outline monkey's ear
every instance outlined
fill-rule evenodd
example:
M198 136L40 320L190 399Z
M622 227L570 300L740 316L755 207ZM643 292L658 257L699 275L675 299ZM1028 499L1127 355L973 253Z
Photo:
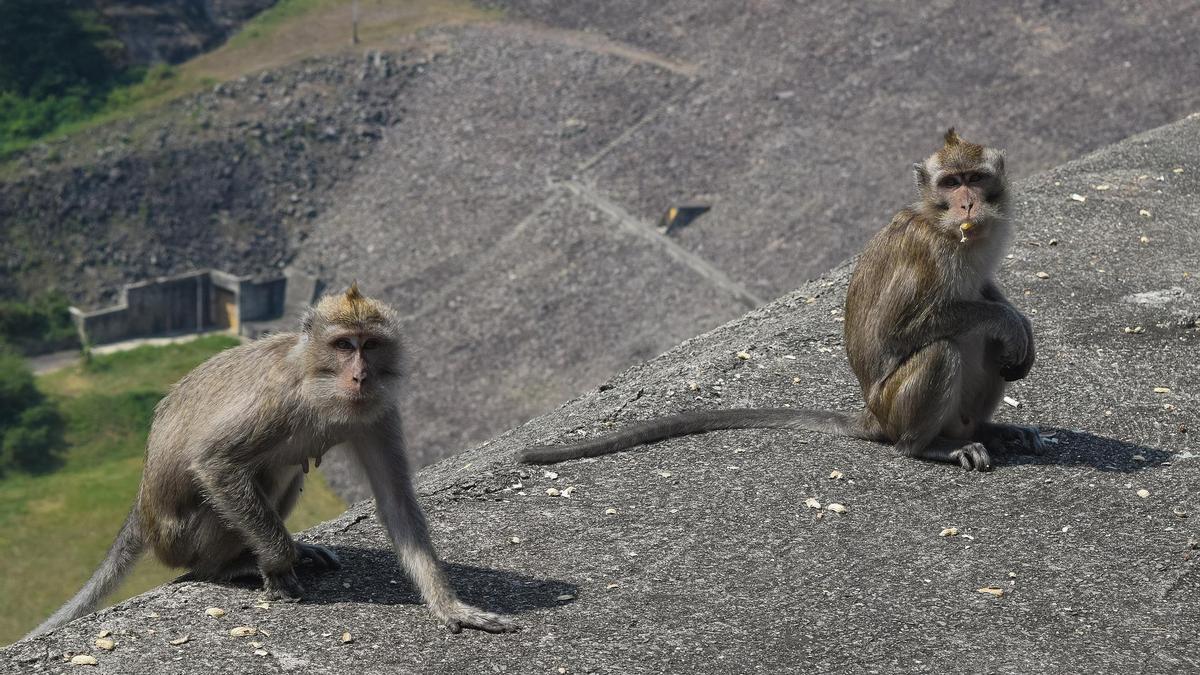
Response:
M958 145L961 141L954 127L950 127L946 132L944 136L944 141L947 146L951 146Z
M930 181L930 175L924 163L918 162L912 165L913 169L916 186L919 191L923 191L929 187Z

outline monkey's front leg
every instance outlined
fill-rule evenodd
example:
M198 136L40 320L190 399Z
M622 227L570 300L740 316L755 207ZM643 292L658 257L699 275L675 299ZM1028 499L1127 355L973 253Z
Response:
M374 437L357 439L352 445L354 454L367 474L377 505L377 513L389 534L401 563L436 617L452 632L457 633L463 628L472 628L494 633L516 631L517 627L510 618L483 610L461 601L451 586L429 537L425 518L416 499L404 454L403 438L397 422L382 424Z
M241 534L254 556L263 579L265 594L272 599L298 600L305 593L293 569L298 555L296 545L279 515L270 504L266 496L250 474L227 463L214 464L197 473L205 496L223 521Z
M1033 366L1036 356L1031 321L1012 305L994 282L987 282L981 292L985 300L997 303L1007 307L1019 322L1027 343L1025 357L1015 364L999 364L1001 376L1007 381L1017 381L1027 376Z

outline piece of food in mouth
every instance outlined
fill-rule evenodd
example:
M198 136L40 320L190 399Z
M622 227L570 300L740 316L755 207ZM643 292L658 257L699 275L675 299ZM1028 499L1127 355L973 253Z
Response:
M973 227L973 223L969 221L964 221L966 222L961 223L959 227L961 235L960 243L967 241L966 233Z

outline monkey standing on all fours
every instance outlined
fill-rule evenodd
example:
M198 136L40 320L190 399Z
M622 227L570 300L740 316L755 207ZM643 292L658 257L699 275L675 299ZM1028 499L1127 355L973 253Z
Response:
M790 408L695 411L639 423L616 433L563 446L526 448L518 457L526 463L546 463L601 455L668 438L723 429L754 428L798 428L895 444L907 456L960 464L966 470L991 468L990 452L1001 452L1009 440L1026 452L1041 452L1045 444L1035 428L990 423L1007 382L1025 378L1035 360L1031 323L1008 302L993 280L1010 236L1008 192L1002 151L964 141L950 128L939 151L914 167L920 201L898 213L868 244L857 263L847 293L844 329L849 362L860 383L867 407L856 415Z
M365 470L377 503L377 510L402 564L436 617L456 633L464 626L497 633L516 629L509 618L480 610L461 601L451 587L433 547L409 477L398 407L402 359L397 316L386 304L364 297L355 284L343 295L327 296L303 318L301 333L279 334L217 354L181 379L157 406L148 442L144 472L137 500L101 566L78 594L30 635L40 634L90 612L122 580L147 546L167 565L188 568L197 579L220 580L260 574L269 597L298 600L304 593L293 568L303 558L326 570L340 566L335 553L323 547L294 541L283 523L299 497L310 458L317 460L334 445L345 444Z

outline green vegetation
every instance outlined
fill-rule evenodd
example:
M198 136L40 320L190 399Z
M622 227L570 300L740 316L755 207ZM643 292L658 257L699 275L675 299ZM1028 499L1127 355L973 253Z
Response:
M252 42L271 37L282 26L289 21L303 17L314 10L336 4L338 0L281 0L279 2L247 21L238 32L227 41L226 48L237 49L249 46Z
M55 405L45 397L35 385L33 375L21 356L0 342L0 476L17 471L32 473L43 473L57 466L63 446L62 420Z
M6 343L26 355L31 355L69 349L79 346L78 333L70 315L68 300L62 293L52 292L26 302L13 300L0 301L0 344Z
M0 152L9 152L65 124L88 117L104 107L109 92L140 79L144 71L121 66L125 47L113 35L90 3L79 0L0 0L0 68Z
M37 378L36 385L61 410L66 447L59 470L41 475L12 472L0 481L0 550L7 552L0 560L0 644L15 640L47 616L81 586L103 556L121 524L137 492L147 434L154 406L172 383L215 353L238 343L229 336L208 336L189 342L161 347L148 347L107 355L95 355L89 362ZM318 473L311 473L303 497L287 524L295 531L328 519L344 511L344 504L325 486ZM113 599L118 601L174 578L180 571L167 569L148 555Z

